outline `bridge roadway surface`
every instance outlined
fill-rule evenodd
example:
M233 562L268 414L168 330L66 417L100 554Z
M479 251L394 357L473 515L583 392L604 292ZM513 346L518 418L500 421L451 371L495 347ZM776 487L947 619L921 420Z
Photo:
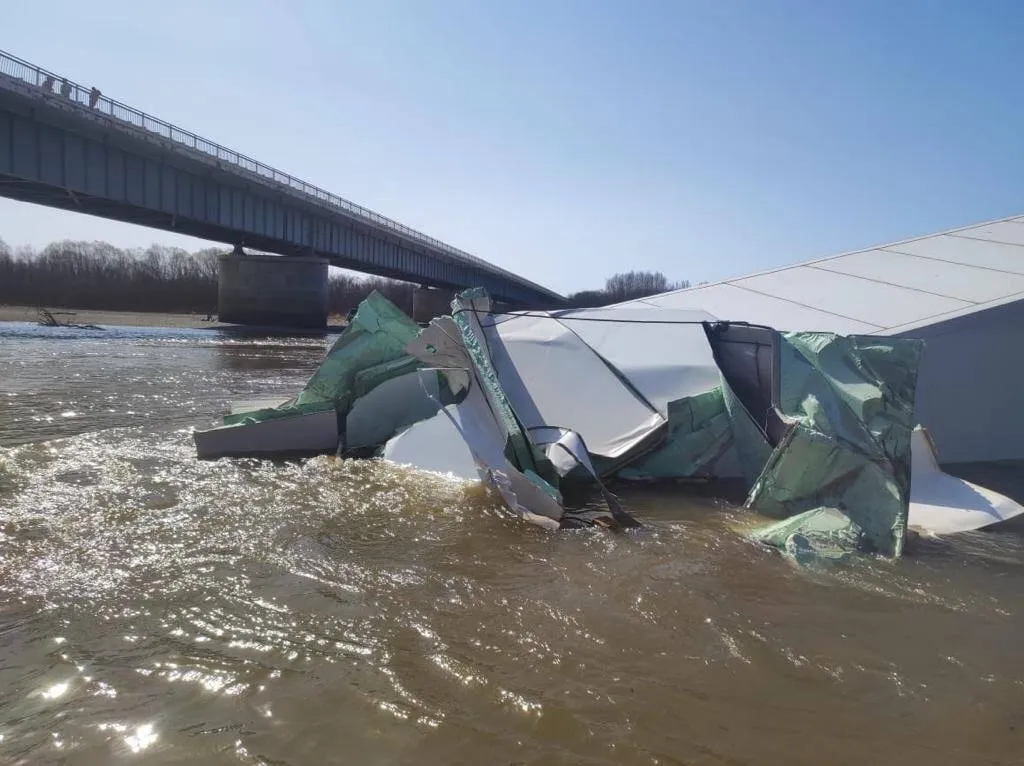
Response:
M564 302L562 296L506 270L243 155L150 116L0 50L0 196L171 231L284 256L319 256L340 267L440 288L484 287L494 298L517 306L556 307Z

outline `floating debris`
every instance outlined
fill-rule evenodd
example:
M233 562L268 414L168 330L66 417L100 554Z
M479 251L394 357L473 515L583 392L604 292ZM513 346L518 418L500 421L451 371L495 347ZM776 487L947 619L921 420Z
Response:
M82 324L71 322L58 320L54 314L42 307L37 310L37 323L42 326L51 327L58 327L75 329L98 330L103 330L106 328L91 324ZM57 312L63 315L75 316L74 312Z
M468 290L452 301L452 312L421 328L377 292L369 295L302 391L290 401L237 404L219 427L193 432L199 458L335 452L341 455L373 456L491 486L520 517L551 529L592 525L623 529L639 525L607 487L623 482L740 479L748 489L746 508L777 521L747 534L801 561L811 558L836 559L855 551L900 557L909 527L940 534L975 529L1024 513L1024 508L1008 498L941 472L929 434L913 420L917 372L924 343L919 340L816 332L781 332L769 327L723 321L705 312L626 304L604 309L496 312L484 290ZM567 498L600 496L599 505L571 503Z

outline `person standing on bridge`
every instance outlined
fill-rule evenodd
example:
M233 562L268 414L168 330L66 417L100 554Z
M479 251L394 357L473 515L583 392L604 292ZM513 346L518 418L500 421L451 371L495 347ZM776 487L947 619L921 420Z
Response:
M62 82L60 92L63 97L70 99L72 90L71 86L67 79L68 78L62 78Z
M89 106L91 108L95 108L101 95L101 91L94 86L90 91Z

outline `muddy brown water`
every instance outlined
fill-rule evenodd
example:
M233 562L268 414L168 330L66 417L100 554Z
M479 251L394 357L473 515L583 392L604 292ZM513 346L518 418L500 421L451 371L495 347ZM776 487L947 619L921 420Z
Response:
M901 562L862 559L827 571L802 570L737 534L745 514L703 494L663 488L624 492L623 505L646 524L641 534L617 535L588 530L552 534L511 519L484 494L376 461L195 461L189 429L213 422L231 398L292 393L318 363L328 340L242 336L212 331L112 329L102 333L0 324L0 764L333 764L1024 764L1024 534L1019 526L942 541L916 539Z

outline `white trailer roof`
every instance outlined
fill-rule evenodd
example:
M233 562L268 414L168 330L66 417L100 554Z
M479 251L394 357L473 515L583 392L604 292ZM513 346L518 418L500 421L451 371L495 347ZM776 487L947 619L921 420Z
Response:
M635 306L643 304L675 309L701 309L723 319L764 324L783 330L820 330L848 334L855 333L892 335L1024 298L1024 215L816 260L802 264L649 297L629 303Z

